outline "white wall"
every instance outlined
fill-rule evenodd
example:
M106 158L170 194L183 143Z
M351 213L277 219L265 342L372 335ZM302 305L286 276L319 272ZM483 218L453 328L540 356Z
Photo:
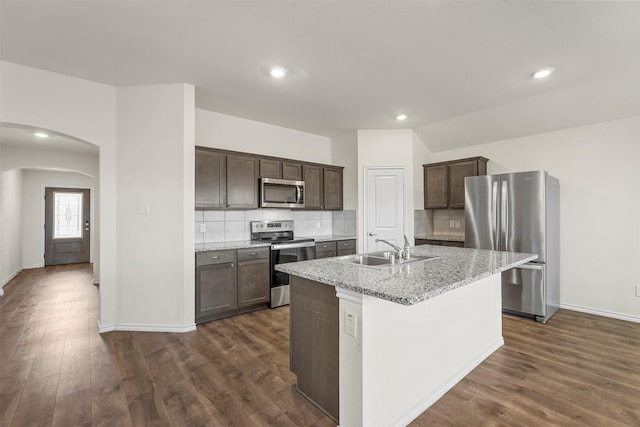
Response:
M45 216L44 191L45 187L78 188L90 188L90 222L94 224L94 193L95 183L92 177L78 173L43 170L35 170L25 169L23 173L23 181L21 198L22 210L22 256L23 268L36 268L44 266L44 230ZM94 242L95 238L93 227L91 227L90 244L90 253L93 260L95 248Z
M23 174L21 170L13 170L6 172L2 172L0 200L1 205L0 210L2 214L0 222L3 231L0 243L2 246L0 270L0 288L4 286L12 278L23 269L22 254L22 206L21 202Z
M332 147L330 139L326 137L268 124L200 109L196 109L196 125L195 144L199 146L231 150L326 164L331 164L332 159L331 152Z
M331 139L331 164L345 167L343 174L343 210L352 210L357 208L358 198L358 144L357 146L358 137L357 132L353 131Z
M560 180L561 304L565 307L640 321L640 297L634 296L634 287L640 284L640 117L636 117L606 122L526 137L494 142L461 149L433 153L433 161L442 161L479 155L489 158L488 174L507 172L544 169Z
M357 172L358 176L358 251L362 252L364 248L364 242L366 231L364 217L365 213L364 204L364 167L385 166L403 167L405 171L404 182L404 196L405 200L404 213L404 234L410 239L414 234L414 193L413 189L414 165L413 149L415 132L409 129L390 129L386 130L357 130L357 137L358 150L357 154L358 166Z
M194 127L194 86L175 84L173 85L122 87L117 89L118 150L116 171L118 192L117 226L117 309L118 329L159 330L183 331L195 328L194 320L195 276L193 258L194 243L192 229L194 221L193 205L194 169L193 131ZM148 205L149 214L141 214L138 209ZM186 253L190 261L187 266Z

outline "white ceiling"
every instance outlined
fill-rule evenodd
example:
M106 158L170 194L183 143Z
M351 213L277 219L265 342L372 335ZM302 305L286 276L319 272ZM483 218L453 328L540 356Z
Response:
M433 151L537 133L640 114L640 2L506 1L153 1L1 1L0 6L0 57L4 60L113 85L130 85L184 82L195 85L197 107L332 137L356 129L413 127ZM529 75L540 67L554 67L557 71L546 81L534 81ZM287 78L277 82L268 75L269 66L278 64L290 70ZM398 112L408 113L410 119L400 124L393 119Z

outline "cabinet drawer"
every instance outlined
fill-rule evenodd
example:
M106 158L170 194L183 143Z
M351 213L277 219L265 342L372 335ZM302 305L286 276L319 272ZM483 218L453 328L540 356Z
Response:
M336 246L338 251L348 249L355 249L356 245L356 241L354 240L339 240L341 241L336 241Z
M328 241L326 242L320 242L316 243L316 254L324 252L331 252L335 253L336 249L336 241Z
M254 260L259 259L269 259L269 247L261 247L259 248L253 248L241 249L237 250L238 262Z
M200 252L196 253L196 266L199 266L217 264L230 263L235 261L235 250L229 250L227 251L208 251Z
M356 249L354 248L351 248L347 249L339 249L337 252L337 256L353 255L356 254Z

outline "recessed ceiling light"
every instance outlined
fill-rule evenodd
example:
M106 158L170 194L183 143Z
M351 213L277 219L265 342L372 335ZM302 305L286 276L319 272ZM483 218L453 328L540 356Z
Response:
M43 132L38 132L34 133L35 136L41 138L45 138L49 137L49 135Z
M284 68L280 67L272 67L270 71L271 76L275 78L282 78L286 75L286 71Z
M541 79L545 78L549 76L553 73L554 69L552 68L545 68L537 71L533 73L533 77L537 79Z
M396 116L396 120L401 121L402 121L406 120L408 116L405 114L399 114Z

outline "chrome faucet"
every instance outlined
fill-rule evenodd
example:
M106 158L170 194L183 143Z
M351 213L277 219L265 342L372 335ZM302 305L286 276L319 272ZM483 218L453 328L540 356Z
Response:
M400 248L400 247L386 240L382 239L375 239L375 242L381 242L386 244L392 247L397 253L397 258L400 260L410 260L410 248L408 240L406 236L402 236L404 237L404 248Z

